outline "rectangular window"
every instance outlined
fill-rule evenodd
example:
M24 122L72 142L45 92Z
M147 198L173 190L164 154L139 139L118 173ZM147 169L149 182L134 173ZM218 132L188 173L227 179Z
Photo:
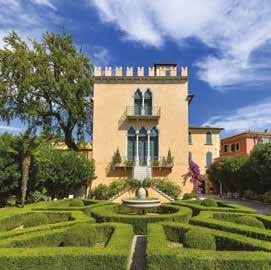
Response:
M258 139L258 143L261 144L268 144L270 141L270 139L266 137L261 137Z
M227 153L228 151L228 145L224 145L223 150L224 148L224 153Z
M207 145L211 145L212 143L212 133L211 132L207 132L206 135L206 143Z
M168 67L165 71L165 76L171 76L171 69L169 68Z
M239 141L238 143L236 143L235 147L237 152L238 151L240 150L240 146Z
M188 137L189 142L190 146L192 143L192 133L190 131Z
M235 152L235 143L231 144L231 151L234 152Z
M212 152L207 152L206 157L206 166L209 167L212 163L213 159L212 154Z
M192 159L192 152L189 152L188 161L190 162Z

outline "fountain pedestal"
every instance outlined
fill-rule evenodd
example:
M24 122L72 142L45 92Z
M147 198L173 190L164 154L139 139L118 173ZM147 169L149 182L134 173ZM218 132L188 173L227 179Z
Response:
M147 193L145 188L142 186L136 191L137 196L133 198L129 198L123 199L123 205L127 207L134 208L138 209L140 214L144 214L145 213L145 209L149 208L156 207L160 206L161 204L160 200L157 198L153 198L147 197Z

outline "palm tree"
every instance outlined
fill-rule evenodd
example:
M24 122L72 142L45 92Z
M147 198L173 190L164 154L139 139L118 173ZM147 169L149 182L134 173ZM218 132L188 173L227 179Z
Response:
M23 208L25 204L26 195L27 191L27 184L28 186L30 168L32 159L43 140L42 136L32 135L32 129L27 129L24 133L17 137L15 147L17 151L19 159L21 166L21 174L21 204Z

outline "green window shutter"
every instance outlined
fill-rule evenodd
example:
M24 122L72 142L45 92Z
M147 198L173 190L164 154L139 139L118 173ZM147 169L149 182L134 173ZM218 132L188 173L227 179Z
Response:
M188 160L189 162L192 161L192 153L193 152L189 151L188 156Z
M206 157L206 165L207 167L211 165L212 163L212 158L213 160L212 153L213 152L207 152Z
M211 143L212 145L212 133L211 132L207 132L206 135L206 144L210 145Z
M192 143L192 133L190 131L188 135L189 144L191 145Z

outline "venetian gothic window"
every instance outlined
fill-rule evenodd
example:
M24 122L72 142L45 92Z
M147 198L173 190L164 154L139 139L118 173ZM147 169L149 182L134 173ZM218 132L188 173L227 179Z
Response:
M142 102L143 104L142 91L141 93L140 89L137 89L136 93L135 91L134 100L134 111L135 115L141 115L142 111Z
M152 93L149 88L144 94L144 106L145 114L148 115L152 115Z
M134 128L132 127L130 127L128 131L127 141L127 160L132 161L136 160L135 159L136 153L136 132Z

